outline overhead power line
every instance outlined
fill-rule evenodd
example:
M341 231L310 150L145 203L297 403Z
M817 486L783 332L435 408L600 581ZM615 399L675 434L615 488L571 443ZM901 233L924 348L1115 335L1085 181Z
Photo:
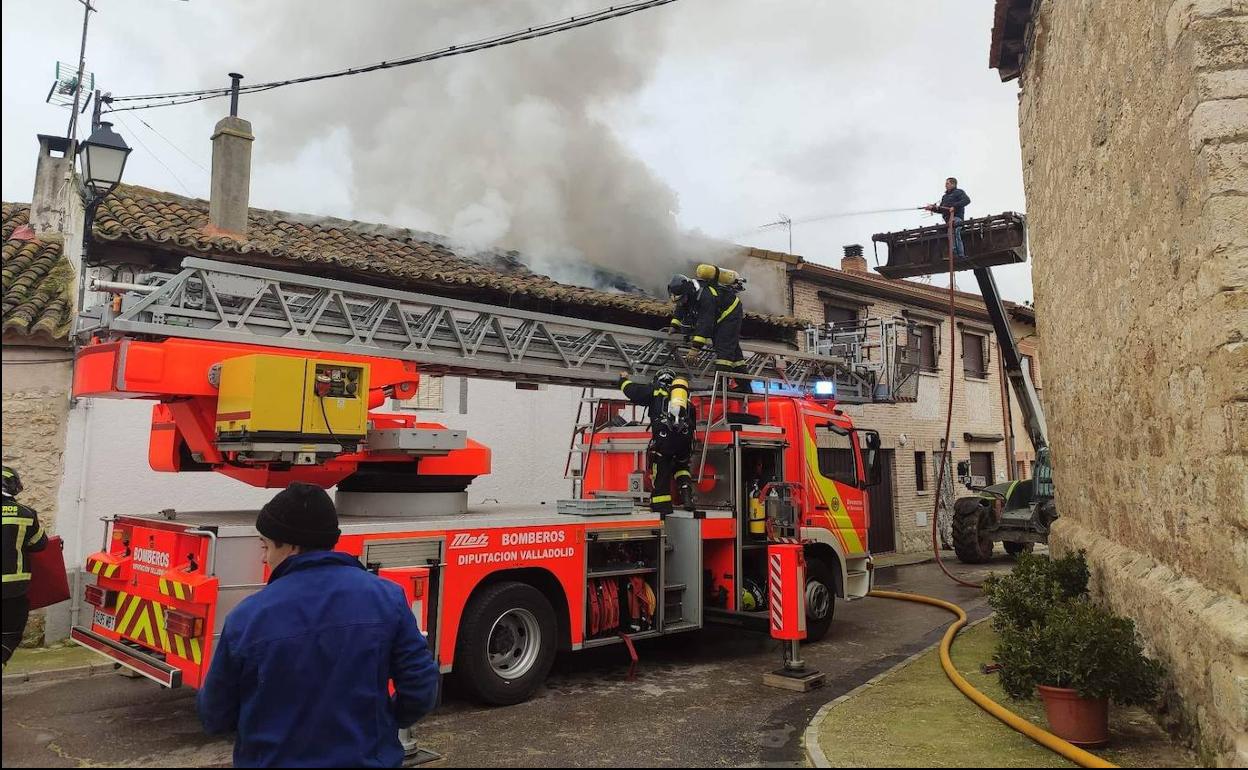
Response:
M612 6L598 11L463 44L449 46L438 50L391 61L384 61L369 65L276 81L240 86L239 93L256 93L297 84L357 75L380 70L397 68L490 49L567 31L618 18L671 3L677 0L642 0L642 1ZM110 108L114 112L171 106L224 97L231 93L230 87L111 97L111 102L138 102L132 105Z

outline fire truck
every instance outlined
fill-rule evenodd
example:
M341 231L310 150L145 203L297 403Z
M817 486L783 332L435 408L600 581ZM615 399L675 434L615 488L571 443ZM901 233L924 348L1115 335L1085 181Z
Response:
M837 599L858 600L873 587L868 543L868 489L879 480L879 435L856 427L840 405L897 399L900 350L894 321L864 321L855 330L810 330L806 353L784 345L746 342L746 387L735 390L714 371L713 354L691 351L683 341L658 332L192 257L177 272L149 272L129 284L97 280L79 321L74 396L153 401L148 461L157 472L216 472L258 487L283 487L296 480L333 488L343 534L336 547L403 589L443 673L455 672L472 695L488 704L515 704L531 696L544 680L557 653L693 631L713 622L760 628L788 622L808 641L827 633ZM267 581L252 510L159 511L136 500L135 508L109 517L101 549L87 557L89 621L71 629L71 639L166 687L201 686L227 615ZM583 395L568 458L569 498L550 505L467 505L467 487L491 467L491 450L456 430L382 407L416 394L422 372L579 386ZM697 508L660 517L644 507L651 492L644 462L650 426L614 389L621 371L640 381L668 366L687 379L698 416L692 466ZM779 542L797 548L801 569L781 573L768 554ZM784 589L801 598L779 607Z

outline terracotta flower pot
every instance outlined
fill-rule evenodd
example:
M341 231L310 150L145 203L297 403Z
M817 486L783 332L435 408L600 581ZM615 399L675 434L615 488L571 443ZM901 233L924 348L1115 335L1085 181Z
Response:
M1092 748L1100 747L1108 744L1108 702L1106 698L1093 699L1081 698L1074 689L1052 687L1040 685L1038 690L1044 702L1048 721L1053 733L1077 746Z

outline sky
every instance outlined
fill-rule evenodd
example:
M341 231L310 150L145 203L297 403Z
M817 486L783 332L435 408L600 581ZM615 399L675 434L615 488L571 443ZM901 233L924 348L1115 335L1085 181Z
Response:
M788 251L789 232L761 225L792 217L792 251L813 262L838 266L844 244L862 243L872 264L871 234L935 223L920 210L839 217L846 213L922 206L938 199L946 176L956 176L972 200L968 216L1025 210L1017 126L1017 83L1003 83L987 65L993 0L680 0L673 4L535 41L415 66L243 96L239 112L255 129L251 205L436 231L465 246L515 248L533 256L533 268L579 283L578 263L617 269L646 283L665 284L671 261L713 258L720 241ZM104 90L123 95L228 85L230 70L260 82L397 58L606 7L606 0L371 0L345 4L321 0L267 0L263 3L196 0L93 0L86 65ZM38 133L65 134L69 109L44 104L57 60L77 62L83 7L77 0L6 0L3 4L3 199L30 200ZM133 148L124 181L197 197L208 195L212 125L229 110L225 100L114 114L115 127ZM1031 300L1030 267L1020 264L995 271L1007 299ZM963 273L958 287L974 291L974 280Z

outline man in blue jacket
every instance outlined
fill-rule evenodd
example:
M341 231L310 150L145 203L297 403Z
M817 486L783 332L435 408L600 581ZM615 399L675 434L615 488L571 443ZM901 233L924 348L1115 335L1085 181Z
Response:
M954 257L965 257L961 231L961 226L965 218L965 208L971 201L969 197L963 190L959 188L957 179L953 177L948 177L945 183L945 192L939 204L933 204L923 207L928 210L943 215L947 224L952 216L954 237L953 242Z
M235 767L399 767L405 756L397 733L434 709L441 676L400 587L366 571L355 557L332 550L340 534L335 506L323 488L295 482L264 506L255 522L271 574L267 586L238 605L227 618L198 698L200 719L209 734L237 732L234 754Z

